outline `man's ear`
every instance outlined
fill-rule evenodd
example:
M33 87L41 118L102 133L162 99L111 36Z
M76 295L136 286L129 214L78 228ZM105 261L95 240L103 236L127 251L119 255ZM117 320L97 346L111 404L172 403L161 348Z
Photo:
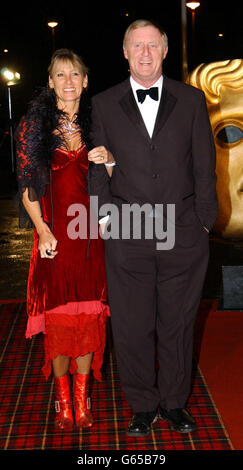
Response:
M168 52L168 46L167 46L164 51L163 57L163 61L166 57Z
M123 53L125 58L128 59L127 49L124 47L123 48Z

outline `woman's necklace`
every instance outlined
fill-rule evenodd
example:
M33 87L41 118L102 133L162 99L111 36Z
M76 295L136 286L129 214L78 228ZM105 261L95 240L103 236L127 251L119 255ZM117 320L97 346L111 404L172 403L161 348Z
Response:
M67 131L68 135L67 138L70 142L72 138L72 134L75 132L77 132L77 127L73 127L72 125L73 123L76 119L77 116L76 113L71 121L66 119L63 123L62 126L65 131Z

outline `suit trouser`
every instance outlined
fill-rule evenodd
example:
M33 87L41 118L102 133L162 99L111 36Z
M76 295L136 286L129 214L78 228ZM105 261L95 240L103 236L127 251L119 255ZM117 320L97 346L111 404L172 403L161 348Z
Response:
M202 227L192 246L186 247L177 243L171 251L156 250L156 242L152 240L106 240L105 245L107 278L112 327L116 356L121 384L127 400L134 412L154 410L160 402L162 407L171 408L180 408L184 407L190 393L191 381L193 337L194 324L196 317L208 262L209 249L207 233Z

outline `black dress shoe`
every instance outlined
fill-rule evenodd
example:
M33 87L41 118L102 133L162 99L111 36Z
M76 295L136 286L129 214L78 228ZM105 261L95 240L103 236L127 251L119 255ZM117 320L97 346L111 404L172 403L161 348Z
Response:
M128 436L137 437L144 437L148 435L150 433L151 429L151 425L155 423L156 422L158 418L157 414L157 410L155 410L151 412L139 412L134 414L128 426L127 430L127 434Z
M169 422L170 424L170 428L175 431L177 432L184 433L188 433L196 430L197 428L196 424L194 420L187 410L183 409L184 408L169 409L165 409L160 407L159 410L159 414L160 418L165 420Z

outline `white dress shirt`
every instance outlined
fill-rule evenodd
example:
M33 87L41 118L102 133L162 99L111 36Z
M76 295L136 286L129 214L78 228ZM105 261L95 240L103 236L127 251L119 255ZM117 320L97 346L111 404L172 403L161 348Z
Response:
M147 89L146 87L142 86L137 82L130 75L130 81L133 92L135 99L140 111L146 127L151 138L152 136L156 119L161 97L163 84L163 75L157 80L158 81L151 86L158 87L158 101L154 100L148 95L145 98L144 102L140 103L138 100L136 90L139 89ZM109 220L109 216L105 216L99 220L99 224L105 223Z
M146 87L142 86L134 80L132 76L130 76L130 81L133 92L135 99L140 111L146 127L151 138L152 136L156 119L161 97L163 84L163 75L157 80L158 81L151 86L153 87L158 87L158 101L153 100L149 95L146 96L144 102L140 103L138 100L136 90L141 89L147 89Z

